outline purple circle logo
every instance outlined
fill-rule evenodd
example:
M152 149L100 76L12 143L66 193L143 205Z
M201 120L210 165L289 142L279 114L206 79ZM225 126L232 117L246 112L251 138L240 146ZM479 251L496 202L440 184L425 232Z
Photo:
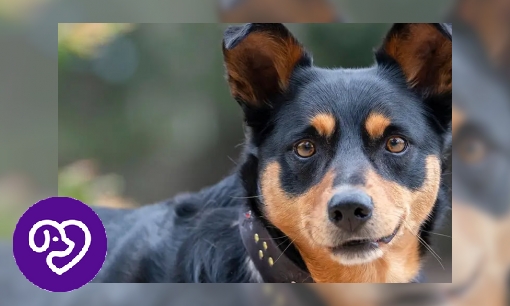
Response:
M89 206L75 199L64 197L52 197L40 201L29 208L22 216L16 226L13 236L13 251L15 260L20 270L30 282L43 289L55 292L67 292L81 287L91 281L100 270L105 260L107 249L107 239L105 229L99 217Z

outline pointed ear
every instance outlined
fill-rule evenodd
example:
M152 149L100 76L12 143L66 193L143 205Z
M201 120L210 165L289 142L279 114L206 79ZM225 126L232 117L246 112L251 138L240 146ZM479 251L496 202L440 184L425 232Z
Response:
M283 24L248 24L241 26L231 26L224 31L223 52L229 86L232 96L244 107L255 109L267 107L275 96L282 93L286 90L293 72L298 66L311 65L311 59L302 46L292 35Z
M425 97L447 94L451 94L452 88L452 32L450 24L395 24L389 31L381 47L376 54L377 62L387 63L388 57L397 62L405 76L409 86L415 89Z

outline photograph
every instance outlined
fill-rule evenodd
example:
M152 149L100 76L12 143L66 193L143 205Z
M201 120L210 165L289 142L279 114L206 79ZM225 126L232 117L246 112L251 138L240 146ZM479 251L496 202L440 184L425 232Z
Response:
M374 1L344 0L86 0L22 0L0 2L0 305L19 306L264 306L510 306L510 0L396 0Z
M451 148L452 92L452 24L303 24L255 23L251 24L60 24L59 104L59 196L75 198L91 206L106 227L107 245L106 261L92 282L221 283L446 283L451 282L450 187L446 180L451 168L446 157ZM103 47L97 48L93 42L73 37L102 37Z

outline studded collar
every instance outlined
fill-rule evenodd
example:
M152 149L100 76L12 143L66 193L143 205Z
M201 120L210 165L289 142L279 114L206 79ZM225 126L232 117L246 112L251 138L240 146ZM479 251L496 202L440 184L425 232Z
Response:
M289 258L284 254L263 223L254 216L250 209L242 210L241 209L239 227L243 243L251 259L265 283L314 283L310 274L299 267Z

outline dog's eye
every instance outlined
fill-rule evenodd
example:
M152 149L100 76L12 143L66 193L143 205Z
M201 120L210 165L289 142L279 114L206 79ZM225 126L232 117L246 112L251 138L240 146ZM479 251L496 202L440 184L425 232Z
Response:
M305 158L311 157L315 152L315 146L311 141L305 140L297 143L294 148L295 153L299 156Z
M389 152L394 153L400 153L406 150L408 145L407 141L404 138L396 136L392 136L387 140L386 144L386 148Z

